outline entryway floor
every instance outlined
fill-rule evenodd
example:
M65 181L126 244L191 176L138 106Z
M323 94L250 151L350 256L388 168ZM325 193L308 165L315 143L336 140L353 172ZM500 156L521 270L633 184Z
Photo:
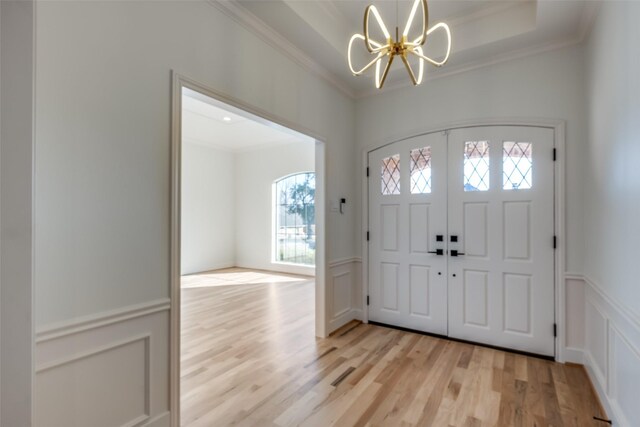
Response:
M364 425L417 426L602 426L593 416L604 417L582 366L561 364L502 351L366 324L350 323L325 340L314 337L314 279L309 277L233 268L183 277L182 306L181 425L190 427L236 425L259 426L341 426Z

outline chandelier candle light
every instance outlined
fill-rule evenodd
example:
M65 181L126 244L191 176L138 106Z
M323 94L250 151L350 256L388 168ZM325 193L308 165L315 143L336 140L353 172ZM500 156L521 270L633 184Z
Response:
M364 34L355 34L351 37L348 48L348 62L351 72L356 76L361 75L375 64L375 80L376 88L382 88L392 63L396 55L401 58L414 85L419 85L422 81L424 73L424 62L426 61L438 67L444 65L449 58L451 47L451 34L448 25L440 22L428 30L428 8L426 0L415 0L412 6L411 11L401 38L398 33L398 27L396 27L396 42L392 39L377 9L373 4L366 7L364 17ZM422 47L425 43L429 35L439 29L445 31L447 38L447 47L445 57L440 61L434 60L424 55ZM356 40L363 40L365 47L370 54L375 55L374 59L359 70L355 70L351 60L352 46ZM422 30L419 36L411 41L409 39L409 33L419 5L422 5ZM385 43L379 42L371 38L369 34L369 21L372 14L375 18L385 38ZM417 78L409 62L408 56L412 54L418 58L419 66ZM382 75L380 71L382 59L388 56Z

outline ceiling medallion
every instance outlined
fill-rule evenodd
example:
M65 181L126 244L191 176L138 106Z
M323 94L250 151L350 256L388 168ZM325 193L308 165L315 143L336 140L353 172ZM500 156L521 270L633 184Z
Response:
M356 33L351 37L348 48L348 62L351 72L356 76L361 75L375 64L375 80L376 88L382 88L392 63L396 55L401 58L414 85L418 85L422 82L424 71L424 62L426 61L438 67L444 65L449 58L451 47L451 34L448 25L440 22L428 30L428 8L426 0L415 0L401 38L398 34L398 27L396 27L396 42L392 39L375 5L370 5L365 9L364 20L364 35ZM439 29L445 31L447 38L447 47L445 57L440 61L434 60L424 55L422 46L426 43L427 36ZM358 71L354 69L351 58L352 45L357 40L363 40L365 47L375 58ZM419 5L422 5L422 30L417 38L409 42L409 33ZM386 39L384 44L372 39L369 35L369 21L372 13ZM416 55L419 60L419 68L417 78L409 62L408 55ZM388 58L381 76L380 70L383 57Z

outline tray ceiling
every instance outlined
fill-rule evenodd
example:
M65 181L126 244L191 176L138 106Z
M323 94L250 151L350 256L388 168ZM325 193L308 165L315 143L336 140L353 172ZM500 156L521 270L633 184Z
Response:
M580 42L586 34L595 14L597 3L583 0L514 0L506 1L484 0L429 0L430 25L443 20L450 25L452 33L452 54L448 64L439 69L426 67L426 79L463 71L515 57ZM413 1L368 0L319 1L307 0L238 0L227 2L216 2L217 6L242 17L243 23L261 28L262 34L277 38L274 44L288 51L306 66L324 77L349 95L356 97L366 96L376 92L371 74L354 78L348 69L346 59L348 40L353 33L362 31L364 9L368 4L375 3L389 27L399 26L402 30ZM411 84L401 63L394 64L385 85L386 90ZM434 38L427 42L427 53L438 57L437 48L443 45ZM366 53L362 52L362 62L366 59Z

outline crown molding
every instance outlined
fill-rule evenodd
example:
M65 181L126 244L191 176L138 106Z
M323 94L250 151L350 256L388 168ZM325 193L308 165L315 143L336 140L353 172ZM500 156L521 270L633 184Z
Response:
M481 59L462 64L458 66L451 66L442 69L436 74L426 74L422 84L424 85L426 82L467 72L530 56L579 44L583 40L579 35L571 38L556 40L516 50L499 55L495 55L488 59ZM373 87L358 93L357 99L367 98L378 94L413 86L410 81L407 79L389 83L381 89L377 89Z
M590 1L585 4L579 25L578 32L579 37L581 41L584 41L589 35L595 23L596 18L601 5L601 1L597 0L593 0L595 1Z
M346 96L352 99L356 99L356 92L339 78L313 59L244 7L236 1L222 0L207 0L208 5L209 4L246 29L250 31L268 44L273 48L282 53L302 68L321 78Z
M498 14L509 10L526 8L531 6L528 2L523 1L521 2L497 2L494 4L490 4L472 13L455 16L446 19L446 21L451 28L464 25L489 16Z

